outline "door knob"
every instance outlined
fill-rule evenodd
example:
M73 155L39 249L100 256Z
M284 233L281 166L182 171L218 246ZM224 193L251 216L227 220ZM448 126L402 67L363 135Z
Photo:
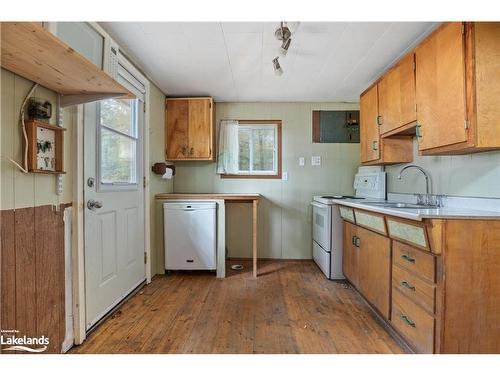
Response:
M103 207L102 202L100 202L92 199L88 201L87 204L88 209L93 210L99 209Z

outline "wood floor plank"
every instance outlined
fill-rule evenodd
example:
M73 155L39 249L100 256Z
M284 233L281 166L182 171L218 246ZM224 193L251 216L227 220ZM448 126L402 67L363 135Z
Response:
M252 261L238 260L245 267L243 271L234 271L229 268L232 262L228 262L226 279L217 279L210 273L197 272L191 273L180 272L156 277L150 285L145 287L122 306L117 314L107 320L90 335L84 344L72 349L70 353L400 353L404 351L378 322L364 301L345 284L327 280L312 261L291 261L265 260L259 261L259 278L253 278L251 272Z

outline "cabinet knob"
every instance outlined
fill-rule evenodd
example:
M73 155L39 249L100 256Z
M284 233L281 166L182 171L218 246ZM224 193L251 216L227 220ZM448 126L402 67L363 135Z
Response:
M359 237L355 236L355 246L359 248L360 247L360 243L361 239Z
M416 137L418 138L422 138L421 131L420 133L420 128L423 126L419 124L417 124L415 129L416 133Z
M411 263L415 263L415 259L409 256L409 255L404 254L400 256L402 257L401 258Z
M405 324L414 328L416 327L414 326L416 326L414 322L408 318L408 316L402 314L401 313L400 318Z
M374 150L378 150L378 141L374 140L372 143L372 149Z
M399 284L404 287L411 290L415 291L416 289L416 287L415 286L411 284L406 281L403 281Z

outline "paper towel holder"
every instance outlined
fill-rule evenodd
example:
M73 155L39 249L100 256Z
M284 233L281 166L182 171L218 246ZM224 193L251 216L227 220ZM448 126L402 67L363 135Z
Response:
M176 175L175 174L175 165L171 164L168 164L167 166L166 162L156 162L158 163L154 163L151 169L153 173L154 173L157 175L161 175L161 176L165 174L167 168L171 169L172 171L172 176Z

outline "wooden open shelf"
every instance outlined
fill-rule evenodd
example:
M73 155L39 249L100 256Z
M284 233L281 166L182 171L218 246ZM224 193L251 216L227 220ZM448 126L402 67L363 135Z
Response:
M113 97L125 97L134 98L133 94L107 74L48 31L43 28L40 23L32 22L1 22L1 66L6 69L63 95L62 106L76 104Z

